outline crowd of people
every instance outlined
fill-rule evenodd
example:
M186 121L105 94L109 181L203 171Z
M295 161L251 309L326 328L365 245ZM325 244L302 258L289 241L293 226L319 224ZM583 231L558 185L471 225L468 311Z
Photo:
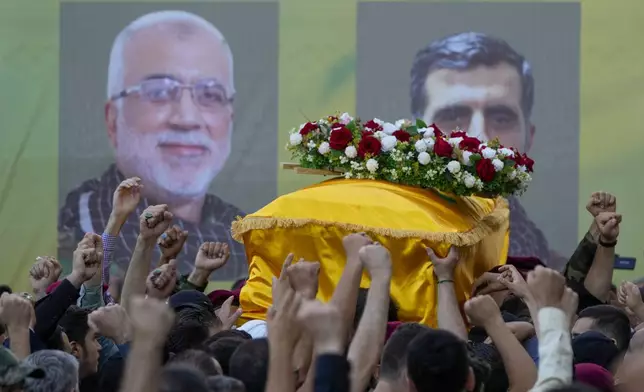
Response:
M538 259L508 257L507 263L489 271L475 281L470 299L460 304L453 283L459 267L459 250L453 246L444 258L427 249L427 261L433 265L438 296L436 326L399 321L390 294L392 261L388 250L364 233L349 234L343 240L347 258L342 277L329 303L316 300L321 263L287 257L279 276L273 277L272 305L264 320L243 320L238 299L243 280L229 290L205 291L212 274L225 265L231 252L229 243L202 243L189 276L177 272L176 260L189 233L172 224L173 215L166 205L148 206L139 218L139 233L122 287L109 287L109 267L119 230L140 203L141 180L134 178L123 181L114 192L112 212L102 235L87 233L73 253L72 271L61 280L62 265L53 257L39 257L29 271L32 293L15 293L5 284L0 299L0 391L5 392L69 392L110 391L133 392L292 392L356 392L373 391L446 392L637 391L644 380L644 323L644 304L640 288L632 281L612 286L612 272L621 219L614 196L603 192L592 194L587 209L594 221L562 272L547 268ZM371 277L369 289L359 288L363 270ZM153 249L160 247L162 259L152 261Z

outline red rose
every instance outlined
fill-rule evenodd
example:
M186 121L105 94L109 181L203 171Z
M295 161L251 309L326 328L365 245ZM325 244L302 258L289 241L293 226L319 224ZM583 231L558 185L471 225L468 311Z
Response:
M435 154L441 157L451 157L451 156L453 152L453 148L446 140L441 137L437 137L435 141L434 148L434 152Z
M435 137L437 138L442 136L446 136L444 134L439 128L436 124L433 124L429 127L432 128L433 128L433 132Z
M367 154L372 156L376 156L380 154L381 148L381 143L376 137L372 136L368 136L361 139L358 146L358 155L363 158Z
M333 129L330 134L329 143L330 147L335 150L344 150L352 140L353 136L350 130L343 126L341 127Z
M464 131L453 131L450 135L450 137L455 138L459 137L463 137L463 138L467 137L467 133Z
M362 136L363 138L367 136L373 136L374 134L374 132L372 131L362 131Z
M401 142L408 142L410 139L411 135L407 132L403 130L398 130L394 132L393 133L392 135L396 137L396 139L400 141Z
M318 129L318 125L314 123L308 122L301 128L300 133L303 137L313 131Z
M478 138L472 137L464 136L462 141L459 143L459 147L461 150L473 152L478 152L478 149L481 143L481 142Z
M493 180L495 176L496 172L493 164L491 160L486 158L482 158L476 162L476 171L480 179L484 182L489 182Z
M523 163L523 165L525 165L527 171L531 173L532 171L533 173L534 160L530 158L525 154L524 153L522 157Z
M370 120L363 125L364 128L367 128L373 131L380 131L382 130L382 126L372 120Z

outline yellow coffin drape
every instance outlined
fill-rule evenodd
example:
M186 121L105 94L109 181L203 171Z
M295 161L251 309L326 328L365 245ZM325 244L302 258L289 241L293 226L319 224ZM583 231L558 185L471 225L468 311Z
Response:
M438 255L445 255L452 244L461 248L462 260L456 274L456 289L460 301L466 300L474 279L494 266L506 261L509 237L507 203L503 198L493 199L474 197L453 197L431 190L398 185L383 181L332 179L280 197L260 210L233 223L232 230L234 239L244 243L249 263L249 280L242 290L240 299L244 320L263 319L271 302L271 278L279 275L283 261L289 253L294 253L296 259L319 260L321 264L318 299L328 302L341 276L345 262L342 238L350 233L364 231L391 251L393 266L391 295L399 310L399 318L404 321L418 321L432 326L436 324L436 281L425 248L430 245ZM370 285L366 273L361 282L362 288Z

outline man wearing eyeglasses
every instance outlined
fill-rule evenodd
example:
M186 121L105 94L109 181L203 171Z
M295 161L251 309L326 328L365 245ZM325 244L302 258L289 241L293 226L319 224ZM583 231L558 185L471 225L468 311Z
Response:
M68 194L60 214L59 227L61 253L74 244L87 232L99 232L105 228L112 209L112 193L125 178L139 177L144 185L140 204L121 229L119 237L115 237L114 264L121 267L114 271L118 276L124 274L136 242L138 231L138 217L148 205L167 204L175 216L174 223L190 233L179 260L185 272L194 260L200 245L208 241L228 243L231 248L230 263L219 271L219 279L234 279L246 272L244 248L230 238L230 224L236 217L245 215L240 209L207 192L211 183L226 163L231 151L234 89L232 52L220 31L202 17L182 11L162 11L145 15L130 23L115 39L110 56L105 114L105 122L109 139L114 150L115 162L102 176L87 181Z

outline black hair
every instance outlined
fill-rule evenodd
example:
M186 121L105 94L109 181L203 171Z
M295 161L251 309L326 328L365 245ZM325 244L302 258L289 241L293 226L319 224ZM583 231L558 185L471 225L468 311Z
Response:
M610 305L596 305L582 310L578 315L579 319L585 318L594 319L592 330L599 332L610 338L615 340L616 345L620 352L625 352L628 348L630 342L631 334L630 320L625 312L618 308Z
M226 376L216 376L208 378L207 382L211 392L245 392L244 384L240 381L234 378Z
M170 364L165 367L161 374L161 380L159 392L210 392L207 382L206 376L198 370L189 365L183 364Z
M530 118L534 101L534 79L530 65L524 57L516 51L504 40L481 33L473 32L465 32L448 36L432 42L431 44L417 52L411 70L411 85L410 89L411 105L411 113L417 118L422 118L426 107L428 98L425 91L425 85L428 75L433 71L442 69L461 70L469 70L479 66L491 67L505 62L515 68L521 79L522 92L521 99L521 107L526 120Z
M57 325L55 330L49 338L45 343L47 349L52 350L56 350L65 351L65 346L63 336L63 332L64 334L63 328L59 325Z
M354 319L354 331L358 326L361 318L364 312L366 305L367 298L369 289L363 288L359 288L356 304L356 309ZM388 322L398 321L397 308L395 303L392 298L390 298L387 319Z
M210 335L211 327L218 325L214 320L216 317L206 310L196 307L189 307L181 310L177 313L174 324L169 333L165 351L169 354L177 354L185 350L199 347Z
M417 392L422 392L439 390L443 392L462 392L467 382L470 369L466 344L451 332L437 329L431 329L418 335L409 345L407 360L407 372L409 379L414 385Z
M398 379L406 369L407 352L410 342L417 336L423 332L427 331L430 327L416 323L404 323L397 327L384 346L382 353L380 365L380 379L389 380L393 381Z
M59 325L66 334L70 342L75 342L85 349L85 340L87 335L90 330L88 323L89 310L73 305L68 308L63 316L59 321Z
M216 376L221 374L219 370L215 364L214 359L210 354L203 350L189 349L181 352L170 359L169 363L174 364L184 364L189 365L201 371L205 376Z
M248 340L236 337L230 337L218 339L208 344L204 349L218 361L222 369L224 375L228 375L230 362L232 356L238 348Z
M246 340L251 340L252 336L247 332L242 330L236 329L226 329L228 330L223 330L216 333L210 337L206 340L205 345L209 345L214 342L220 339L227 338L238 338Z
M229 376L237 379L243 382L247 392L263 392L267 381L269 354L268 339L262 338L248 341L239 346L230 359L229 368Z

